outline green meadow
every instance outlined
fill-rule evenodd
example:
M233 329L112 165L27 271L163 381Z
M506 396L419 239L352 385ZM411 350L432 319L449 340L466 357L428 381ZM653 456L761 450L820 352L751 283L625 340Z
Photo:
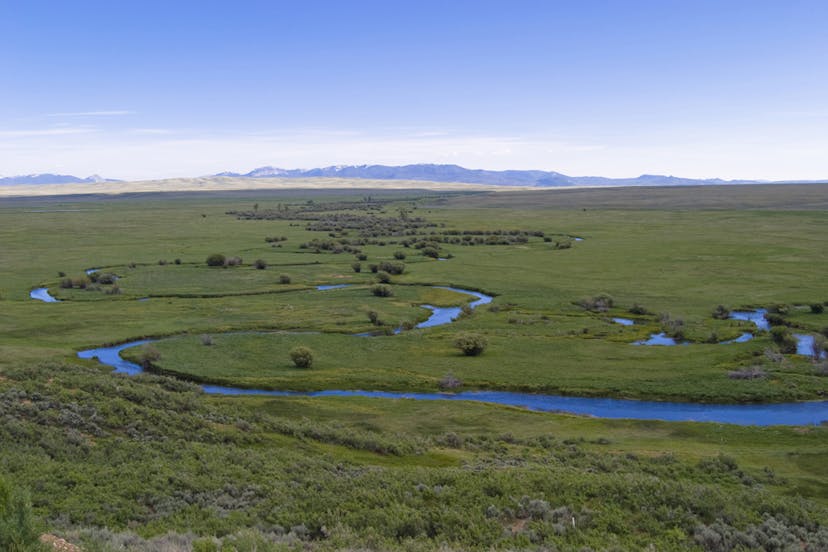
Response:
M784 331L818 336L828 332L826 275L827 271L828 185L723 187L444 193L432 190L306 190L3 199L0 215L0 478L30 496L36 530L58 534L90 550L324 550L333 549L742 550L828 549L828 441L825 426L740 427L714 423L607 420L476 403L344 398L207 396L194 383L283 390L357 389L437 392L450 376L457 388L708 403L744 403L824 400L828 387L828 364L780 349L780 339L748 322L713 316L716 309L768 308ZM146 337L158 339L149 347L128 349L123 356L146 365L147 375L117 376L94 360L78 360L77 351ZM473 298L435 285L481 291L495 298L444 326L416 329L431 313L422 305L461 307ZM453 343L461 332L483 337L488 345L480 356L464 356ZM632 343L664 330L687 346L637 346ZM312 349L312 367L297 368L288 353L298 346ZM40 286L61 301L46 304L28 296ZM746 332L756 334L750 342L721 344ZM385 279L391 296L375 295L377 280ZM224 255L227 266L207 266L212 254ZM636 321L631 327L612 322L616 316ZM317 285L348 285L320 292Z

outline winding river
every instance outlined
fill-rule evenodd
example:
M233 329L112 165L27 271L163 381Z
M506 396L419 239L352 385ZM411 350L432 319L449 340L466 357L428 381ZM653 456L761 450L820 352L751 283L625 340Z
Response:
M650 420L715 422L742 425L813 425L828 420L828 401L766 404L709 404L647 401L604 398L589 398L496 391L469 391L454 393L425 393L348 390L327 390L315 392L302 392L238 388L203 384L204 393L233 396L252 395L287 397L362 397L392 399L473 401L513 406L539 411L562 412L606 418L617 418ZM135 375L143 372L142 367L120 357L121 351L156 341L149 338L114 346L79 351L78 356L84 359L96 358L102 363L113 368L116 373ZM416 327L427 328L450 323L460 315L461 307L446 308L422 305L432 311L431 317ZM472 308L491 302L492 296L464 289L446 287L442 288L473 296L475 300L468 304ZM339 285L334 287L321 286L317 288L324 291L346 287Z

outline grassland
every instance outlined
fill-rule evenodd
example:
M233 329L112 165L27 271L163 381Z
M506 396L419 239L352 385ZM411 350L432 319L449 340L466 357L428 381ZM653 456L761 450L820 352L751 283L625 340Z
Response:
M427 191L327 190L205 195L18 199L0 204L0 306L0 392L4 419L0 473L30 491L43 526L103 551L133 530L135 549L158 547L165 532L190 533L181 548L213 549L220 542L240 549L345 548L482 548L723 549L726 541L757 549L771 529L818 550L826 541L826 428L740 428L717 424L609 421L483 405L339 398L206 397L190 384L163 376L119 377L74 355L80 349L147 336L160 337L154 369L196 381L284 389L353 389L434 390L448 372L471 388L719 402L804 400L824 397L828 384L818 364L794 355L771 361L774 344L766 333L744 344L712 345L751 329L750 324L712 318L713 308L788 305L785 321L799 332L818 332L828 325L828 314L812 314L806 306L828 300L824 284L828 186L817 185L658 190L474 193ZM358 246L366 258L357 274L354 255L302 246L315 238L354 241L360 230L309 231L307 220L297 216L243 220L227 211L303 210L354 201L344 212L364 215L362 203L375 203L379 219L421 218L431 223L416 240L451 231L484 237L502 229L534 232L524 241L503 245L437 243L445 262L425 257L399 235L372 236ZM494 301L449 326L365 339L351 335L422 321L429 314L421 305L462 305L468 298L429 286L452 285L494 294ZM398 250L404 252L405 273L392 277L393 297L374 297L369 265L392 260ZM687 347L635 347L630 343L662 328L663 312L680 321ZM486 335L490 347L480 357L463 357L451 345L459 330ZM117 283L65 290L60 282L92 268L118 275ZM309 371L293 368L286 352L296 345L311 346L317 358ZM212 252L243 258L242 266L211 268L203 262ZM28 299L29 289L46 285L62 302L47 304ZM768 375L754 380L730 379L729 371L761 365ZM612 295L612 308L590 312L580 302L600 294ZM637 319L631 328L611 323L613 315ZM316 285L337 283L352 286L320 293ZM250 265L258 258L268 263L263 271ZM629 314L635 304L648 314Z

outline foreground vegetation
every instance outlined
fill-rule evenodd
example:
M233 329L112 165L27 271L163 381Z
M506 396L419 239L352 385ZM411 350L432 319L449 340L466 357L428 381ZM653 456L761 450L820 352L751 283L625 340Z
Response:
M166 198L21 200L2 205L0 290L0 474L12 488L30 493L39 527L93 550L433 549L660 549L678 550L825 549L828 545L828 473L821 459L828 450L825 427L738 428L724 425L590 419L469 403L343 398L208 397L180 378L239 386L305 390L336 388L420 390L488 388L587 395L723 402L818 399L828 391L828 371L820 361L778 352L780 339L761 331L749 343L717 344L754 330L752 323L725 319L728 308L772 307L779 328L817 335L828 325L823 279L826 186L787 191L781 186L722 190L723 210L687 210L691 198L712 207L716 190L660 190L647 200L599 191L544 195L398 192L283 192L273 195ZM160 337L146 365L164 375L120 376L74 355L79 349L145 337ZM470 297L432 286L449 285L484 291L496 298L445 327L412 329L430 314L421 305L461 307ZM631 346L632 342L664 330L691 342L687 347ZM28 291L43 284L63 302L47 304L28 299ZM635 319L634 327L612 323L617 316ZM345 288L317 291L322 284L351 284ZM390 294L372 293L378 280ZM144 349L127 353L139 361Z

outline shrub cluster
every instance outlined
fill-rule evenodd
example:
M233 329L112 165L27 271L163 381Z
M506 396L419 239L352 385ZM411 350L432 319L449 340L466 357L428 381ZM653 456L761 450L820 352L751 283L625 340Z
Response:
M290 350L289 354L292 361L297 368L311 368L314 358L314 354L310 348L303 346L298 346Z
M786 354L792 354L796 353L797 345L797 340L792 334L789 328L782 326L775 326L771 328L770 334L772 339L777 345L781 353Z
M472 333L461 333L455 339L454 344L465 356L477 356L483 353L488 346L488 342L484 336Z
M590 298L585 298L579 301L579 305L585 309L592 312L605 312L614 307L614 300L610 295L603 293Z
M393 291L391 287L387 285L383 284L376 284L370 288L371 293L375 296L380 297L389 297L393 295Z

